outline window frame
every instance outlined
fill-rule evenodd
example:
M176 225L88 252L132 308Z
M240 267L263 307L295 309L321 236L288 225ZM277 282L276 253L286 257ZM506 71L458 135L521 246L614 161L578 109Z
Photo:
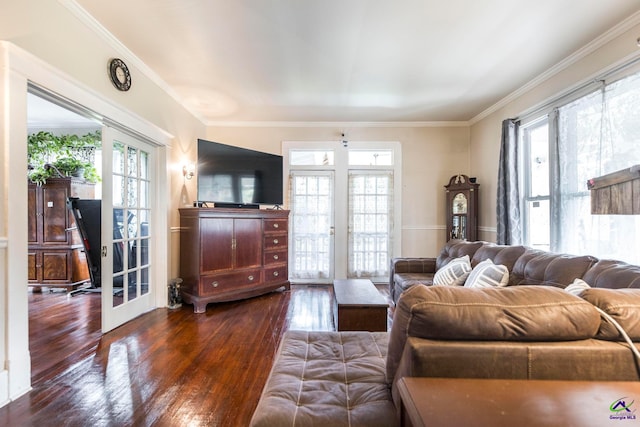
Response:
M549 213L548 211L550 225L549 234L549 247L551 247L553 238L552 230L553 226L551 219L552 188L550 184L546 195L532 195L531 146L532 142L531 137L532 132L546 125L549 131L547 141L549 145L548 150L549 174L549 183L552 182L553 169L551 165L555 164L554 152L551 149L551 140L552 128L548 114L545 114L520 126L521 132L519 138L519 142L523 149L519 158L519 167L523 172L521 175L521 214L521 224L523 243L527 246L534 247L531 241L530 222L532 215L529 207L531 203L545 201L549 203Z
M615 70L602 77L590 81L575 89L570 90L535 110L531 110L520 118L520 126L518 162L520 194L520 219L522 234L522 244L531 247L530 213L528 203L536 200L545 200L545 197L536 197L530 193L531 167L529 133L542 123L547 122L549 127L548 137L549 155L549 251L579 254L586 252L600 258L611 258L637 264L639 259L623 255L618 251L607 253L608 248L601 243L608 240L575 240L563 238L563 233L575 233L574 229L566 229L563 225L563 207L568 199L589 197L589 192L584 181L584 189L577 187L577 191L565 192L562 179L582 183L582 177L565 177L559 156L562 152L560 113L567 106L600 91L605 92L609 87L629 77L640 75L640 63L633 63ZM572 148L576 153L576 158L583 154L579 145ZM608 218L596 218L601 221L609 221ZM640 230L640 221L635 227ZM614 241L609 240L610 244L616 246ZM599 175L594 170L594 176ZM615 218L616 224L619 218ZM631 88L624 90L635 90Z

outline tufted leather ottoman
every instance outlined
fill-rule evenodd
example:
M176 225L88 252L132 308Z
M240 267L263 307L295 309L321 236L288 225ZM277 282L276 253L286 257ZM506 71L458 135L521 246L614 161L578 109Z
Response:
M342 426L390 427L397 424L395 406L392 402L389 383L386 377L386 363L388 340L388 332L322 332L288 331L284 336L276 355L272 369L251 422L252 427L305 426L337 427Z

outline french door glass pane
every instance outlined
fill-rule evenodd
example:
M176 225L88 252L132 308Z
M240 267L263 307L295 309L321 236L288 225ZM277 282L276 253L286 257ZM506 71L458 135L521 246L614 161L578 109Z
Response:
M291 245L292 261L290 265L290 278L295 279L326 279L331 277L332 232L333 192L333 174L329 173L308 174L297 172L292 172L291 181L291 202L292 234Z
M150 240L149 231L150 214L149 201L150 186L149 175L149 153L135 147L118 142L114 142L113 179L114 247L114 288L121 288L120 292L114 293L113 306L118 306L149 292L148 280L149 272L149 244Z
M392 247L393 209L391 209L393 201L393 174L389 171L378 172L366 171L350 171L349 176L349 244L348 277L375 277L388 276L388 270Z

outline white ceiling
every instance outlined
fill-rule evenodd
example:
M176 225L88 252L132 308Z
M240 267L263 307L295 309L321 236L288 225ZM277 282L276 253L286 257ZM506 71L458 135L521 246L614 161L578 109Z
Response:
M640 9L639 0L315 0L76 0L77 4L95 19L130 51L125 61L141 61L159 77L184 104L207 124L226 122L391 122L468 121L592 41Z
M29 132L36 132L39 130L48 130L61 129L68 131L75 129L79 131L88 131L100 129L101 124L95 120L87 118L57 105L31 93L28 93L27 102L28 115L27 113L28 128Z

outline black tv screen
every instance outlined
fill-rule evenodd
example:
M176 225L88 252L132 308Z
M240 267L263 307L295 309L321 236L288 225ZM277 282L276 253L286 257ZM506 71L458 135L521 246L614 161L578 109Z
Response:
M282 156L200 139L198 139L198 161L197 170L198 182L197 187L198 201L221 206L252 207L259 205L281 205L283 201L283 160Z

